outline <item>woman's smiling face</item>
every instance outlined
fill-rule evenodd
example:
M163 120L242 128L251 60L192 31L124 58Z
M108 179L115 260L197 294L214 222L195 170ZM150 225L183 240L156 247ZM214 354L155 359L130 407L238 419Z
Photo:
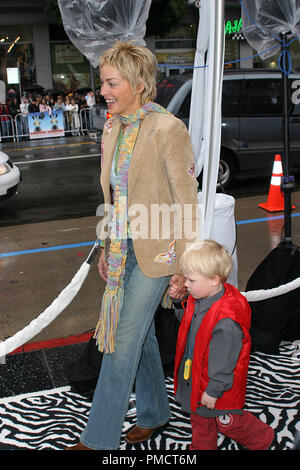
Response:
M101 89L101 94L106 101L109 113L113 115L116 114L121 114L125 115L134 114L142 105L141 92L143 87L135 93L132 90L129 83L121 74L118 70L109 64L105 63L100 69Z

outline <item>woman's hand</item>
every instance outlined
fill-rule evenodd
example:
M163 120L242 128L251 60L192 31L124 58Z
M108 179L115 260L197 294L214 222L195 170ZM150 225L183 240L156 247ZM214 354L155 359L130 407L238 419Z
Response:
M102 279L107 282L108 277L107 274L108 268L108 264L106 260L105 259L105 251L106 250L102 249L99 260L98 265L98 267L99 273Z
M175 273L170 280L169 286L170 285L169 293L170 297L179 300L185 297L187 293L187 290L185 286L185 278L183 274L177 273Z

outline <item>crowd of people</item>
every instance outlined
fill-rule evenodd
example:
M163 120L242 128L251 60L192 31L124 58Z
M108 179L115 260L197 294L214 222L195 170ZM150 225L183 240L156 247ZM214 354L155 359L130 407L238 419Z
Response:
M11 139L13 134L12 121L16 119L16 116L21 115L16 121L16 135L21 138L27 138L29 133L27 120L29 113L47 113L51 116L53 112L60 110L64 112L65 126L65 130L78 130L80 126L80 113L82 109L93 108L96 104L96 99L94 91L90 90L83 94L78 92L62 94L62 93L47 94L35 93L25 93L20 100L16 94L9 94L5 103L0 104L0 134L2 138L7 140ZM84 114L82 118L86 121L82 124L85 129L92 127L91 118L89 114Z
M92 90L85 94L73 93L69 93L65 95L61 94L54 94L56 95L47 94L43 95L39 94L36 95L30 94L21 98L21 102L18 110L23 114L38 112L47 112L51 114L53 110L71 111L75 111L79 112L82 108L93 107L96 103L95 94Z

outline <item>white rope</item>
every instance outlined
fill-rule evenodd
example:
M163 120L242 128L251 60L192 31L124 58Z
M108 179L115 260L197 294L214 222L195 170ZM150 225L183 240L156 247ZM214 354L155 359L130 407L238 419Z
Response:
M241 293L247 298L248 302L259 301L274 297L285 294L286 293L300 287L300 278L296 278L296 279L284 285L274 288L263 290L257 290L245 292Z
M22 330L21 330L14 335L3 342L0 342L0 358L8 354L24 344L41 331L53 321L70 303L77 294L83 283L90 269L90 264L84 262L70 283L51 304L50 306Z
M52 303L49 307L28 325L25 328L3 342L0 342L0 358L8 354L24 344L41 331L53 321L69 304L77 294L89 272L90 264L85 261L70 283ZM298 278L286 284L275 288L264 290L256 290L242 293L247 299L250 302L263 300L284 294L290 291L300 287L300 278Z

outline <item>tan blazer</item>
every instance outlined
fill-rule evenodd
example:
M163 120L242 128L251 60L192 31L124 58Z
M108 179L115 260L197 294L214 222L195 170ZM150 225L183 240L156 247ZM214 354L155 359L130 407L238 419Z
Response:
M184 124L172 115L150 112L142 122L130 164L128 179L128 214L135 253L139 266L146 277L157 277L171 275L180 271L178 265L180 256L187 244L196 240L198 227L197 192L197 181L194 175L194 165L192 148L188 132ZM120 120L118 116L114 116L106 122L103 130L102 147L101 174L100 179L105 203L111 204L110 177L113 158L120 128ZM102 239L106 239L106 245L109 241L106 221L103 225L101 235Z

